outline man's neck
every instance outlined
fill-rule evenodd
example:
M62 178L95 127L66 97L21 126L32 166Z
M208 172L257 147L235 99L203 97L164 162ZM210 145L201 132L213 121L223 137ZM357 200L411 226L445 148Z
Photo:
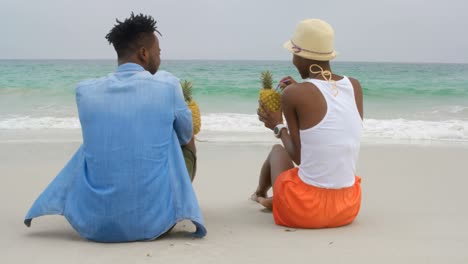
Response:
M139 61L133 58L119 58L118 61L118 66L128 63L134 63L140 65L141 65Z

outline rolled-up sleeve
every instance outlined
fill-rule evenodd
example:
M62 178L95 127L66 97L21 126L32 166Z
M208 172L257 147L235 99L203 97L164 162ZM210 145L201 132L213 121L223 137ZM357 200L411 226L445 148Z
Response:
M178 81L174 90L174 101L175 113L174 128L178 137L180 144L183 145L187 144L191 140L193 131L192 118L192 114L185 101L183 95L182 89Z

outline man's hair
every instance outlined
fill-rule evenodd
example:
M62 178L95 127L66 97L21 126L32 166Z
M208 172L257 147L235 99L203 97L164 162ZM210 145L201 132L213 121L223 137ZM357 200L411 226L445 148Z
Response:
M162 36L160 32L157 29L156 22L152 16L140 14L136 15L132 12L130 17L124 20L123 22L116 19L117 24L114 25L114 26L105 37L109 43L113 45L117 53L118 57L123 57L134 51L138 48L143 45L143 41L147 34L156 32Z

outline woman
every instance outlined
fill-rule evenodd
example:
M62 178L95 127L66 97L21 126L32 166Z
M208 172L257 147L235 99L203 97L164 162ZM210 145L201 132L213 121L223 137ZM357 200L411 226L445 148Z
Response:
M329 61L336 56L333 46L334 31L330 25L319 19L308 19L299 23L292 39L283 46L293 54L292 62L304 80L300 84L288 75L280 81L283 91L281 95L282 111L274 113L260 105L264 111L258 111L259 120L268 128L272 129L276 137L280 138L284 146L275 144L262 167L258 186L252 198L267 208L272 208L275 221L279 225L302 228L313 228L336 227L351 223L359 213L361 199L360 178L356 176L356 164L359 152L362 129L363 108L362 89L357 79L340 76L332 73ZM267 192L273 186L273 197L267 198ZM283 124L282 113L286 117L287 127Z

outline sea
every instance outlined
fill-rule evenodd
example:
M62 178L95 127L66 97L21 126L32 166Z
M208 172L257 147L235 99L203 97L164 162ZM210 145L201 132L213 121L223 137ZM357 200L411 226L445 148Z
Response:
M377 63L373 62L338 62L332 62L332 69L337 74L354 77L360 81L364 92L364 126L363 141L372 144L445 144L468 144L468 64ZM193 81L193 97L198 102L202 115L202 131L197 137L198 141L233 143L271 143L276 141L272 133L259 122L256 113L258 102L258 92L261 86L260 73L268 69L272 72L275 83L285 76L289 75L300 81L299 75L290 61L247 61L163 60L159 69L169 71L179 78ZM104 76L116 70L116 60L0 60L0 135L27 132L25 136L37 133L80 131L74 94L76 85L83 80Z

